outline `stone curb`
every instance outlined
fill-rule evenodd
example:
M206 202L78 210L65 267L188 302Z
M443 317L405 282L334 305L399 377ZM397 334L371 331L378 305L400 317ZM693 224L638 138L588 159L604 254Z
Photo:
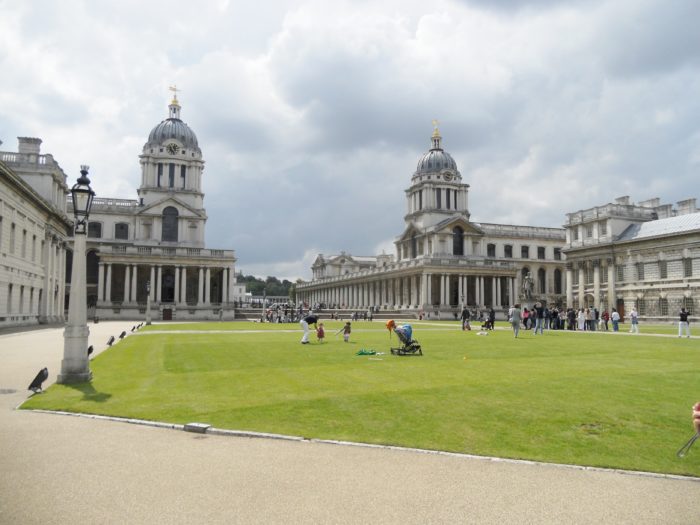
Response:
M336 440L332 440L241 430L218 429L207 425L202 433L210 435L256 439L266 439L363 448L424 454L509 464L538 466L572 470L607 473L682 481L700 482L700 477L685 476L679 475L589 466L543 462L531 460L512 459L427 449ZM188 425L176 424L130 418L38 409L27 409L26 412L60 415L126 423L159 428L185 431Z

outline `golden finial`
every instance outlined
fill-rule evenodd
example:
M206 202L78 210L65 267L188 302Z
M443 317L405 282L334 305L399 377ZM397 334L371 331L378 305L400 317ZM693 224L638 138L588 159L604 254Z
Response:
M179 105L179 103L177 99L177 92L182 90L177 88L176 85L172 85L174 86L169 86L169 90L173 92L173 99L171 102L172 105Z
M438 120L434 119L433 118L432 122L434 129L432 137L440 137L440 133L438 129Z

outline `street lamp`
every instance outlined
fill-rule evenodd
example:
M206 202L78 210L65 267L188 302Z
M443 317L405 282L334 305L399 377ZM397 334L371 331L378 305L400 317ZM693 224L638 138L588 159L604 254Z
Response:
M81 175L71 190L74 218L74 244L69 303L68 322L64 332L64 357L61 363L61 372L58 377L58 383L66 384L86 382L92 380L92 374L89 368L89 360L87 351L89 331L87 324L86 283L86 238L88 217L95 194L90 186L90 181L87 176L89 167L83 164L80 171Z
M151 312L150 305L151 307L150 295L151 287L150 280L146 282L147 301L146 316L146 325L151 325Z

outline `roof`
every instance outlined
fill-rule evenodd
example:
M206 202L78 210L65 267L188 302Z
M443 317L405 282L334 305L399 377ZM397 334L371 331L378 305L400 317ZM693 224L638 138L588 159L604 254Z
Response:
M618 241L628 241L661 236L670 235L700 230L700 212L640 223L629 225L616 240Z

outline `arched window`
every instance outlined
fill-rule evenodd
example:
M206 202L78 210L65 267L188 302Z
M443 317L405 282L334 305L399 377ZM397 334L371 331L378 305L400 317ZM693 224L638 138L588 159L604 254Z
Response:
M126 223L116 223L115 226L115 239L128 240L129 236L129 225Z
M562 294L562 274L561 270L557 268L554 272L554 283L555 293L558 294Z
M171 242L178 242L178 210L173 207L167 207L163 210L162 227L162 241Z
M546 285L546 272L544 268L540 268L538 271L538 287L539 293L543 294L545 293Z
M464 231L461 227L458 226L453 229L453 255L464 255L464 241L463 237Z

